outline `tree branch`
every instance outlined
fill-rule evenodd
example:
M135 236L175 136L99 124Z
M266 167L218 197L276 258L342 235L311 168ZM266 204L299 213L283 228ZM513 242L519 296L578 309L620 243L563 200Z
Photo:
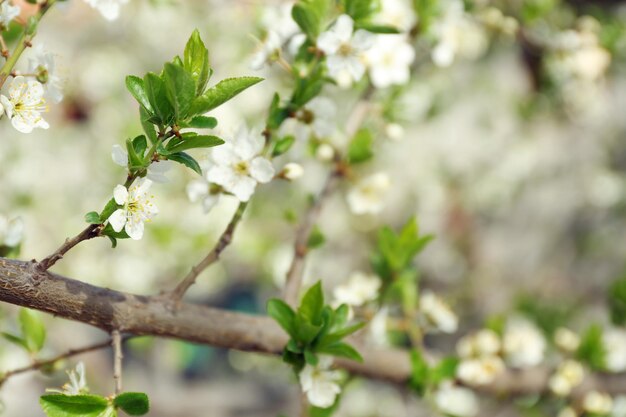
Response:
M191 270L170 294L170 299L178 305L187 291L196 281L198 277L204 270L217 261L224 250L232 240L236 227L242 218L248 203L246 202L241 202L238 207L233 217L213 248L205 257L201 262L191 268Z
M122 392L122 364L123 358L122 343L122 339L121 334L118 329L111 332L111 343L113 347L114 356L113 377L115 384L115 394L117 395Z
M59 260L70 250L81 242L87 240L94 238L100 235L102 225L98 224L91 224L76 236L74 238L68 239L52 254L45 258L37 264L37 266L40 272L45 272Z
M270 318L226 311L197 305L182 303L176 311L169 309L164 298L134 295L94 286L89 284L50 273L48 279L34 284L33 276L37 274L36 263L0 258L0 301L42 311L70 320L86 323L109 332L115 329L130 334L173 338L230 349L279 355L288 341L288 335ZM352 373L375 379L401 384L407 383L411 374L411 362L407 351L396 349L375 349L356 346L364 359L363 363L337 358L336 364ZM494 395L526 395L547 392L551 370L541 367L526 370L516 371L509 370L500 375L494 383L475 388L482 392ZM626 391L626 375L588 375L578 391L595 389L614 394Z

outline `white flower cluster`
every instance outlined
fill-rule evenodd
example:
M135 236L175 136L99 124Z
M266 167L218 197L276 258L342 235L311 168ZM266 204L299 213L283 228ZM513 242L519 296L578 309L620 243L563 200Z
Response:
M212 192L210 185L214 184L220 186L222 190L233 195L241 202L247 202L254 192L258 183L268 183L274 177L275 171L273 166L269 159L261 155L265 141L260 132L250 130L243 125L232 135L224 136L226 143L217 147L210 152L209 158L204 168L204 179L191 182L187 188L188 197L193 202L202 200L205 212L210 211L219 200L219 193Z
M48 129L49 125L40 114L48 110L44 97L44 88L42 84L35 80L27 80L22 76L17 76L12 81L8 89L8 97L0 94L0 116L4 113L9 117L14 128L20 132L25 133L30 133L36 128Z
M76 395L83 395L89 393L89 389L87 385L85 374L85 368L83 362L79 362L74 370L67 371L69 379L68 383L64 384L61 390L53 389L48 389L45 391L56 393L73 396Z
M329 356L319 356L318 363L315 367L307 363L298 376L303 391L307 396L309 403L317 407L327 408L334 404L337 396L341 391L339 383L341 379L341 372L331 369L333 359Z
M347 202L351 212L357 215L372 214L376 214L382 211L385 206L386 198L391 186L391 181L388 175L383 172L379 172L360 179L348 192L347 197Z
M456 315L445 302L434 293L426 290L420 297L419 306L420 317L423 326L428 330L439 331L445 333L455 333L458 328L458 318Z
M152 181L146 178L137 178L128 189L123 185L116 185L113 193L115 202L123 207L113 212L109 218L108 221L116 232L125 231L131 239L138 240L142 238L144 233L144 223L149 221L158 214L158 208L152 203L153 196L148 194Z
M476 394L470 389L458 386L447 380L439 386L433 395L434 402L438 410L444 414L459 417L473 417L477 415L479 410L478 400Z
M382 284L380 278L374 275L366 274L358 271L351 274L347 282L336 287L333 293L336 305L346 304L351 307L360 307L367 303L375 300L378 296Z
M491 330L487 329L482 329L459 340L457 344L457 353L461 360L457 368L457 376L460 381L470 385L481 385L491 383L505 368L504 362L499 355L502 347L499 336Z

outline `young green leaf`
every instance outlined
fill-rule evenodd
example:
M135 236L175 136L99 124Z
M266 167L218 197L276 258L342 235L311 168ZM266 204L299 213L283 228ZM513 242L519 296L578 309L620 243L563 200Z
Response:
M352 164L356 164L364 162L372 158L374 154L372 150L373 137L371 132L369 129L363 128L356 133L349 145L348 150L348 162Z
M160 125L168 125L174 121L175 114L173 106L169 99L166 90L165 82L156 74L149 72L144 76L144 82L146 93L158 119Z
M123 410L127 414L133 416L137 416L146 414L149 410L149 400L148 396L144 393L134 392L125 392L115 397L114 401L114 405L119 408Z
M154 114L154 110L146 92L144 81L140 78L132 75L126 76L126 86L128 90L138 102L142 107L145 110L150 114Z
M157 134L155 130L155 127L152 121L149 121L154 118L142 107L140 107L140 121L143 129L147 137L153 145L157 140Z
M24 308L21 308L19 314L19 320L23 337L30 352L35 353L39 352L42 349L46 339L46 331L45 326L38 312Z
M186 138L177 144L175 141L173 146L168 145L166 148L169 153L177 153L191 149L200 148L207 148L217 146L222 144L225 142L223 140L215 136L201 135L196 135Z
M289 135L276 141L272 150L272 156L275 157L283 154L287 152L295 142L295 136Z
M27 350L29 350L28 344L27 344L26 340L12 334L4 332L2 332L1 334L3 338L4 338L8 341L18 346Z
M608 292L608 301L612 322L616 325L622 325L626 324L626 278L622 278L612 283Z
M318 352L347 358L355 361L362 362L363 360L362 356L353 347L346 343L342 342L339 342L334 344L326 346L318 349Z
M577 358L588 365L595 370L605 370L606 366L606 349L603 343L603 336L602 328L598 325L594 324L589 327L582 336L580 344L576 353Z
M129 165L131 169L140 169L146 167L146 161L144 161L143 155L138 155L133 145L133 141L127 138L126 143L126 147L129 159Z
M95 395L76 395L53 394L49 395L45 395L40 398L40 404L43 410L48 417L94 417L115 416L116 414L113 409L113 414L105 413L110 406L106 398Z
M268 315L278 322L279 325L293 338L295 334L295 313L291 307L281 300L277 299L270 299L267 304L267 311Z
M183 65L185 69L192 77L196 85L196 95L202 94L208 81L209 75L209 53L203 42L197 29L192 34L187 43L184 52Z
M85 221L90 224L99 224L101 223L100 219L100 215L97 212L93 211L88 213L87 213L84 218L85 218Z
M311 350L307 349L304 352L304 354L305 362L310 365L315 366L318 364L318 358Z
M212 129L216 127L218 123L217 119L213 117L199 115L194 117L190 120L181 125L185 127L196 128L203 128Z
M237 78L231 78L220 81L219 83L205 91L204 94L196 98L191 107L190 114L195 115L206 113L233 98L248 88L262 81L264 78L254 77L241 77Z
M426 361L420 351L414 349L411 353L411 369L412 367L411 375L409 383L410 387L414 389L419 395L423 395L427 388L429 379L430 369Z
M202 169L198 163L193 157L188 154L184 152L176 152L178 153L168 154L166 159L174 161L186 166L194 171L200 175L202 175Z
M307 242L307 246L309 249L313 249L318 248L324 244L326 240L324 235L317 225L315 226L314 226L309 236L309 238Z
M298 309L298 313L300 314L310 323L317 326L321 324L321 316L324 304L324 298L321 281L319 281L311 287L305 294Z
M177 120L181 120L187 117L189 108L190 108L195 97L195 82L191 75L185 71L183 67L170 63L166 63L164 67L164 77L167 95L174 108L174 112Z
M377 11L378 7L377 1L373 0L343 0L342 2L344 6L345 13L349 15L356 21L369 19L373 14Z

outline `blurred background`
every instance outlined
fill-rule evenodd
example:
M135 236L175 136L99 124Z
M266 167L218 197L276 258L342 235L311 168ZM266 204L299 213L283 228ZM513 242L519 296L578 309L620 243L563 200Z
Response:
M560 19L535 17L529 37L486 34L490 41L474 59L459 58L449 68L439 68L430 61L428 42L418 43L418 68L412 82L403 89L378 92L371 117L381 124L375 159L358 174L387 171L392 183L381 214L355 216L346 208L346 185L326 204L320 225L328 241L307 260L307 283L321 278L328 289L345 281L353 270L367 270L377 228L387 224L397 228L416 215L422 231L437 236L417 260L423 288L432 288L446 298L461 319L460 336L492 316L515 310L561 317L575 328L591 321L606 322L605 288L623 273L626 242L626 81L624 69L626 7L620 2L506 1L497 5L514 16L531 6L562 8ZM160 70L163 62L181 53L193 28L198 28L211 54L213 81L232 76L259 75L267 79L217 110L218 132L243 123L261 127L274 91L290 91L278 67L250 70L250 61L263 31L263 16L279 2L238 0L132 1L123 6L119 21L108 22L81 0L60 3L46 17L35 40L55 55L64 85L64 98L46 117L52 127L23 136L3 120L0 129L0 214L22 217L26 228L20 259L43 258L84 227L83 214L102 207L125 174L111 159L111 147L140 132L136 104L124 87L124 76ZM126 390L147 392L152 402L151 416L202 417L297 415L300 393L289 368L274 358L172 341L141 338L128 343L124 373ZM154 188L160 213L140 242L122 241L114 251L106 238L82 243L54 268L55 272L97 285L140 294L156 294L175 285L192 265L204 256L228 222L238 202L226 197L208 214L187 199L185 187L195 176L177 167L168 174L172 181ZM249 212L221 262L211 267L189 291L190 301L262 315L267 298L277 295L291 258L294 220L305 209L308 195L321 189L328 166L297 148L274 162L277 168L292 160L305 166L305 177L293 183L278 181L258 189ZM566 77L556 58L532 42L555 40L559 32L580 24L582 15L591 15L612 58L605 74L585 83ZM413 416L433 414L410 394L389 385L356 379L347 386L338 416ZM42 416L37 400L46 387L59 387L67 379L63 371L46 376L34 373L13 377L0 390L5 417ZM50 337L43 358L108 337L103 332L58 318L46 317ZM112 391L110 351L82 355L92 392ZM0 342L0 370L26 365L29 357L6 342ZM336 123L341 126L357 96L329 85L324 92L339 103ZM445 352L453 352L456 336L442 336L426 342ZM15 328L16 308L3 304L3 331ZM391 122L404 127L401 140L383 132ZM487 403L487 415L496 415L501 406Z

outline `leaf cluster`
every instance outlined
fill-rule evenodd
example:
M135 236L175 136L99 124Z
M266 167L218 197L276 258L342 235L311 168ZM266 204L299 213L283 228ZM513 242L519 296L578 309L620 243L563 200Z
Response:
M362 328L365 323L348 324L349 307L344 304L335 309L325 304L320 280L305 293L299 306L296 311L283 301L279 299L270 299L267 306L268 314L288 333L290 339L283 352L283 360L292 366L297 373L307 364L315 366L318 362L318 354L323 354L347 358L357 361L362 361L360 354L350 345L342 340Z

